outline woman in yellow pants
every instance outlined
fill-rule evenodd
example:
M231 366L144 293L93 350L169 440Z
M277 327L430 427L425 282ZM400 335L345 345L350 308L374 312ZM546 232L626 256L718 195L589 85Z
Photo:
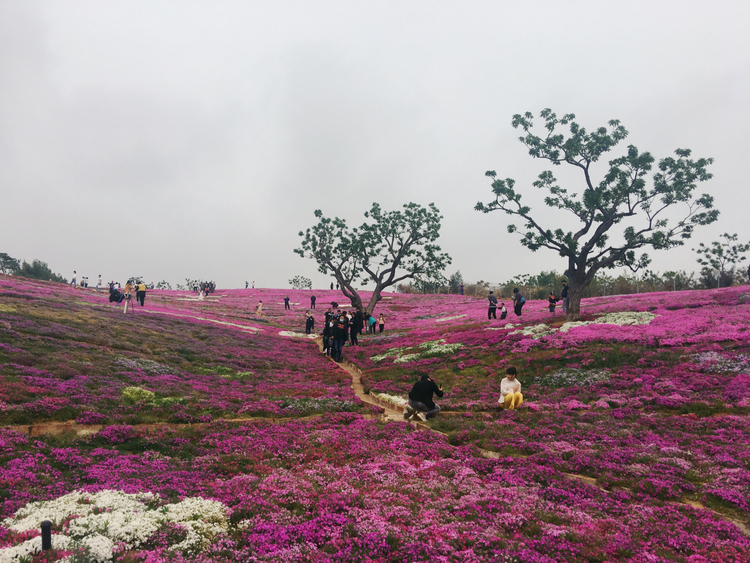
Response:
M506 376L501 382L501 397L498 402L506 409L512 410L519 407L523 402L523 396L521 392L521 383L516 379L517 369L511 366L506 371Z

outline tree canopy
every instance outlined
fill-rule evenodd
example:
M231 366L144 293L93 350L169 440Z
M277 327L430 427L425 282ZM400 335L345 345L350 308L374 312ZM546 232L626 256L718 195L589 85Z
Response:
M750 244L737 243L738 235L725 233L721 235L724 241L713 241L709 246L699 242L699 248L694 250L697 254L697 261L702 267L701 275L707 287L711 287L711 279L715 280L719 286L731 285L735 276L734 266L742 260L744 256L750 249Z
M314 226L299 234L303 239L300 247L293 251L299 255L315 260L321 273L334 275L344 295L355 308L372 313L384 289L406 279L425 280L442 279L442 272L452 259L435 244L439 236L441 216L434 204L424 207L412 202L403 205L403 210L385 211L376 203L364 214L366 221L356 228L349 228L345 220L337 217L331 219L324 216L321 210L316 210L314 214L318 221ZM366 309L354 285L360 280L374 283L375 288Z
M485 172L492 180L493 202L476 204L475 209L484 213L499 210L522 219L521 243L532 251L547 247L569 260L566 274L570 281L569 317L576 318L580 315L580 298L584 290L601 268L626 267L635 272L651 263L648 254L636 252L645 247L661 250L683 245L691 236L695 227L716 221L719 212L713 208L713 198L707 194L693 197L697 184L713 177L707 169L712 162L710 158L692 159L690 149L676 149L674 157L661 158L652 174L655 157L629 144L625 154L612 159L598 180L594 178L593 165L627 136L628 132L618 120L609 121L608 127L600 127L590 132L576 123L574 113L559 117L548 108L539 113L546 129L541 135L533 134L533 114L513 115L512 126L525 132L519 139L527 148L530 156L548 161L555 166L566 164L581 172L580 191L574 192L561 186L550 169L542 172L532 186L547 192L544 202L548 207L570 213L580 223L577 231L544 225L538 215L521 202L522 195L511 178L498 179L495 171ZM678 206L682 208L682 214L670 224L667 211ZM632 220L638 224L624 226L612 237L611 228ZM507 226L509 233L520 231L515 224ZM567 134L558 131L567 125Z

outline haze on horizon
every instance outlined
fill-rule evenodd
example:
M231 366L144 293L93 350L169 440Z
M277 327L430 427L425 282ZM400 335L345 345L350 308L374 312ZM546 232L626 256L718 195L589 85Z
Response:
M486 169L515 179L546 226L567 225L547 207L531 183L547 166L530 158L510 125L512 114L551 108L560 115L573 112L588 130L618 118L631 134L625 142L662 159L678 148L691 148L695 157L714 157L713 179L698 188L713 195L721 216L717 223L700 229L684 247L668 252L651 252L653 270L699 270L692 248L729 231L750 242L750 224L746 216L750 196L744 172L750 121L750 2L722 0L710 5L694 1L572 2L292 2L49 2L0 0L0 251L28 261L38 257L58 273L124 281L130 274L175 285L187 277L216 280L218 287L286 287L295 274L310 277L316 287L327 287L330 279L318 273L315 264L294 254L300 231L314 224L314 209L358 225L373 201L391 210L407 202L435 203L444 216L440 244L454 259L446 274L460 270L466 281L504 281L518 274L565 269L565 261L550 251L529 252L507 231L508 216L474 212L475 203L492 199ZM570 191L580 191L580 179L557 167L554 172Z

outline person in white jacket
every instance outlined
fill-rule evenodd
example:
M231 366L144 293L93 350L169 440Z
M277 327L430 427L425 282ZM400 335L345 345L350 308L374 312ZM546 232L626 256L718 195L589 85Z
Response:
M516 379L517 369L511 366L506 371L506 376L501 382L501 396L498 402L506 409L512 410L519 407L523 402L523 396L521 392L521 383Z

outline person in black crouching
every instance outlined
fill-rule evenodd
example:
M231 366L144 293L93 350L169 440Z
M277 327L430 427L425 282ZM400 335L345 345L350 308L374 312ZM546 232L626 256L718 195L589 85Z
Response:
M414 384L413 388L409 393L409 401L403 412L405 420L412 420L415 416L424 422L428 418L433 417L440 411L440 407L435 404L432 399L434 393L437 397L441 398L444 394L442 386L438 386L427 374L423 374L418 382Z

